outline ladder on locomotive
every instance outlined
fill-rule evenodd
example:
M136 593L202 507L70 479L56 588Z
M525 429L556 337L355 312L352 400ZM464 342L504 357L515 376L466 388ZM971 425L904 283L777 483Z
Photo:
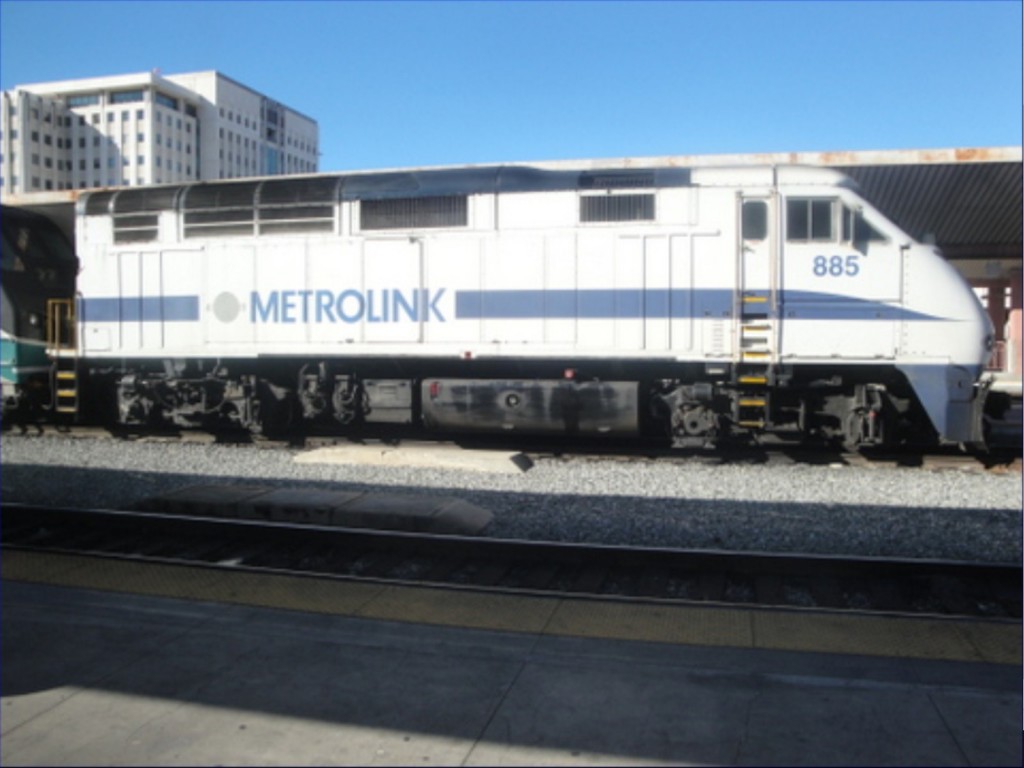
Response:
M76 341L76 328L75 305L73 299L48 299L47 306L46 344L53 357L51 389L53 396L52 404L55 412L74 415L78 413L79 403L78 352Z
M778 201L773 195L756 195L748 197L741 194L739 198L740 234L737 251L736 284L733 315L736 320L735 350L733 380L732 421L739 427L757 430L772 425L771 391L775 381L776 346L778 319L778 268L779 244L775 211ZM758 206L758 210L748 212L747 206Z
M771 423L771 387L773 383L773 303L771 292L741 290L739 295L738 320L738 361L735 367L735 395L733 401L733 422L741 427L752 429L762 429Z

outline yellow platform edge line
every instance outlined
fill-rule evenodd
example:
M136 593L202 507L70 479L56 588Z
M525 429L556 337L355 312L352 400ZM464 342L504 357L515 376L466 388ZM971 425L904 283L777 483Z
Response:
M427 587L409 587L173 565L147 564L71 555L56 555L5 550L0 562L3 580L181 599L188 599L372 619L541 635L651 642L666 644L976 662L1021 665L1024 630L1020 623L972 622L949 619L864 616L806 611L785 611L725 606L686 606L511 595Z

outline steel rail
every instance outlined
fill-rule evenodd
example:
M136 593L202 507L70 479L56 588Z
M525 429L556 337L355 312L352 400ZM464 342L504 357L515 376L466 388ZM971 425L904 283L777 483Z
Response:
M255 520L114 510L58 508L6 503L0 505L0 545L5 549L24 549L296 574L323 577L560 596L806 608L907 615L976 616L1017 621L1021 618L1022 569L1020 564L752 552L666 549L425 534Z

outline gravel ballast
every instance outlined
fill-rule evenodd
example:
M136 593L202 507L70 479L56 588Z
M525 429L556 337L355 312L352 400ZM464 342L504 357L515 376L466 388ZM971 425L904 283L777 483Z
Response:
M221 483L454 496L493 511L494 519L484 536L660 547L930 558L1019 563L1022 555L1022 478L1020 473L800 464L718 464L706 461L620 461L590 457L585 459L540 458L528 472L512 475L417 467L408 468L295 463L299 450L257 448L249 446L8 435L0 441L0 468L3 499L10 502L75 505L102 508L129 508L144 498L196 484Z

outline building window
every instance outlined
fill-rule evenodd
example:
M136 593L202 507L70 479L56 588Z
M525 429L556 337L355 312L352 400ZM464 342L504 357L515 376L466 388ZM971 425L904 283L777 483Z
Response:
M136 102L140 102L144 100L144 90L131 90L129 91L114 92L110 93L110 102L114 104L118 104Z
M99 94L82 94L80 95L71 96L67 98L67 107L72 108L96 105L99 103Z
M31 141L35 143L39 143L39 133L36 131L32 131L31 134Z
M155 101L159 104L173 110L177 111L179 107L178 104L178 100L157 91L155 94Z

